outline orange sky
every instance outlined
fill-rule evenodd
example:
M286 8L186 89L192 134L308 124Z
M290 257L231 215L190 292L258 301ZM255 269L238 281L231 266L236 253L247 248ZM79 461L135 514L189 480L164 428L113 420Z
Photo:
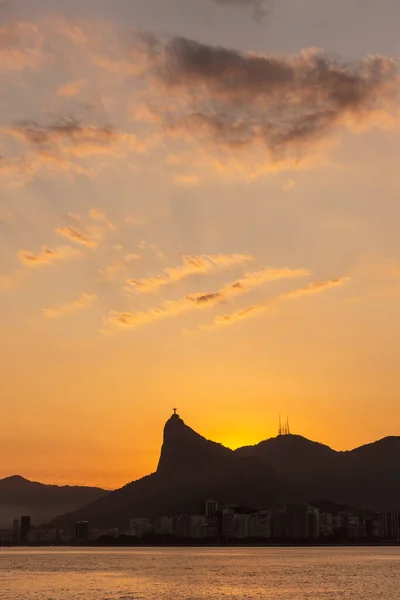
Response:
M391 29L400 12L390 1L380 15L364 4L360 28L360 10L322 0L306 0L301 8L292 0L286 0L258 21L250 8L189 0L114 2L79 2L21 0L19 7L4 9L0 38L1 110L0 145L0 361L1 393L0 477L16 473L45 482L118 486L156 469L164 423L176 405L185 422L207 437L234 448L276 435L279 414L290 415L292 431L344 450L400 431L399 370L400 243L398 233L400 179L397 162L399 141L398 74L398 38Z

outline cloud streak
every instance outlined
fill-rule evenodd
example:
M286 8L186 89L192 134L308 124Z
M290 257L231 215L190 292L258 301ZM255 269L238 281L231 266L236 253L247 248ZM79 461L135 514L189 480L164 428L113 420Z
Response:
M230 314L220 315L216 317L211 325L200 327L200 329L209 329L220 326L232 325L245 319L251 318L269 309L274 305L283 301L321 293L341 286L350 280L348 277L341 277L322 282L313 282L302 288L295 289L264 303L254 304Z
M66 246L61 246L53 249L43 246L39 252L33 252L26 250L20 250L18 253L19 260L27 267L38 267L44 265L48 265L58 261L68 260L68 259L77 257L81 253L76 249Z
M58 235L65 237L71 241L80 244L84 245L88 247L98 247L98 239L94 239L85 232L83 232L74 227L70 226L67 226L62 228L58 228L56 231Z
M305 269L292 269L286 268L282 269L266 268L259 271L246 273L244 277L231 284L226 285L216 292L190 294L178 300L165 302L160 308L155 308L148 311L128 312L111 311L104 323L104 332L128 328L134 328L151 323L158 320L176 316L195 309L206 309L218 304L225 302L237 295L248 293L267 282L271 282L283 279L288 279L308 276L309 272Z
M100 159L106 156L111 157L125 156L130 152L142 152L144 147L135 134L118 131L111 126L95 123L86 123L75 118L59 118L53 122L43 125L31 120L20 121L1 129L7 137L19 142L19 146L12 155L5 153L0 159L0 172L7 175L29 180L43 170L47 169L61 171L75 171L90 175L94 173L96 163L91 162L90 166L82 164L84 159Z
M166 268L160 275L137 280L130 279L126 282L129 289L133 289L142 292L153 292L157 290L162 286L177 282L193 275L210 273L214 271L234 267L253 260L250 255L234 254L211 254L198 256L188 255L183 256L183 262L182 266Z
M116 226L112 222L103 212L97 209L92 208L89 213L89 215L91 219L99 222L111 231L115 231L116 230Z
M47 309L43 309L43 313L45 318L55 320L67 316L72 313L85 308L93 304L97 297L98 296L94 295L84 293L79 296L79 298L72 302L62 304L58 306L51 308Z
M248 293L266 283L280 280L307 277L311 273L306 269L296 269L284 268L280 269L270 268L266 268L258 271L245 273L245 276L231 284L226 285L219 291L214 293L189 295L187 299L196 304L214 304L218 302L226 302L231 298L244 293Z
M74 118L60 120L47 125L41 125L35 121L21 121L12 126L5 129L6 133L14 138L27 143L39 149L49 147L56 148L66 154L71 154L75 156L86 156L94 154L111 153L112 149L122 141L135 142L136 137L118 132L112 127L98 124L85 124Z

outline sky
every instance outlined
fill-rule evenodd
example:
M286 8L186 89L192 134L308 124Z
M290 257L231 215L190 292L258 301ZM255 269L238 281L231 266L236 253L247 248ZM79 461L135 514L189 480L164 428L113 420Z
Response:
M4 0L0 5L0 362L1 391L0 477L17 473L42 482L99 485L112 489L156 470L164 424L176 406L184 421L203 435L233 448L277 435L279 415L289 415L292 431L339 449L349 449L389 435L400 435L400 323L399 152L400 132L398 57L400 4L393 0L300 0Z

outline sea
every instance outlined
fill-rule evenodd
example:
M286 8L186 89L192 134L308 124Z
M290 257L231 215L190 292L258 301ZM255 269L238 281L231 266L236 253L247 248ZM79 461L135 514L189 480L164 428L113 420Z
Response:
M0 549L0 600L7 600L190 600L204 599L329 600L400 600L400 547L305 548L210 548L126 549Z

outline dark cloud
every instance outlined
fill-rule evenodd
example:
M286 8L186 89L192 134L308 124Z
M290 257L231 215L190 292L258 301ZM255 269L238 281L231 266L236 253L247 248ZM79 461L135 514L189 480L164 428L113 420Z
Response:
M224 298L222 294L218 292L201 294L190 295L186 296L186 299L194 304L198 305L205 304L213 304L217 302L220 302L224 300Z
M90 142L98 144L106 144L112 142L118 134L109 126L89 125L84 125L74 118L62 120L46 126L42 126L34 121L20 121L14 126L8 129L9 133L34 145L41 145L48 144L53 142L68 141L74 145L77 145Z
M203 44L184 38L175 38L157 42L153 36L147 40L141 37L141 47L147 47L150 71L159 90L168 92L168 101L164 108L164 121L172 132L184 132L199 140L203 137L234 148L254 143L262 144L276 155L314 142L329 133L333 127L349 120L365 120L378 108L387 110L397 91L397 65L394 60L384 57L371 57L356 63L341 63L317 51L304 52L295 57L282 57L245 53Z

